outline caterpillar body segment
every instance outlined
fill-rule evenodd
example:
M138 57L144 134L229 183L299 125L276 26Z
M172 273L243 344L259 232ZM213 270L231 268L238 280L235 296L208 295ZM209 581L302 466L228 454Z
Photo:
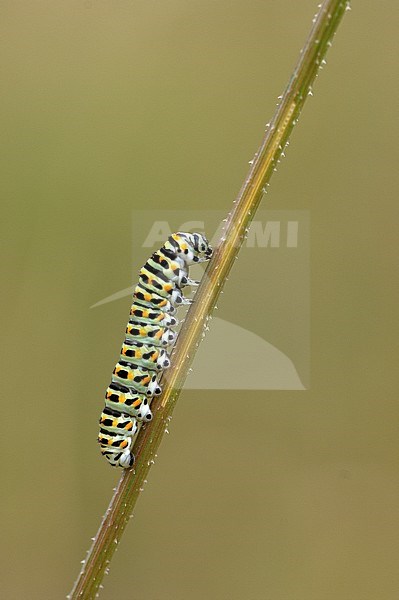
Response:
M122 413L117 412L106 406L103 410L100 419L100 435L108 436L108 442L112 442L114 438L124 433L125 437L129 436L133 437L137 431L137 426L136 419L132 419L132 416ZM124 447L127 445L125 444L120 447Z
M134 457L131 452L134 436L137 431L137 422L135 418L123 413L119 413L110 409L105 407L100 418L100 432L98 438L102 453L112 465L116 466L117 464L128 467L132 466L134 462Z
M172 282L181 289L187 286L196 286L200 282L192 280L188 277L188 267L181 258L173 259L171 258L169 253L165 253L163 248L154 253L148 260L146 264L141 268L140 275L144 281L147 277L150 280L155 278L158 285L162 286L162 282L165 283ZM158 278L162 281L157 281Z
M156 325L129 320L125 333L126 334L125 339L131 341L138 341L156 346L168 346L175 342L177 334L169 328Z
M138 322L156 324L160 326L171 327L177 326L179 322L177 318L159 309L149 308L136 302L131 305L130 314L130 318L134 321Z
M143 278L136 287L135 294L140 294L140 298L148 302L148 298L151 298L150 302L156 302L160 308L164 308L169 304L176 308L178 306L187 303L184 295L179 287L171 283L164 284L161 288L155 285L155 279L148 280Z
M205 237L199 233L190 233L178 232L171 235L162 247L151 255L139 273L139 280L134 290L130 314L120 354L120 358L113 371L111 382L106 391L105 404L100 420L100 432L98 438L102 453L111 465L129 469L134 464L133 445L133 438L137 431L139 421L146 422L153 419L149 404L152 397L161 393L161 388L158 381L164 370L170 366L169 348L176 341L177 333L172 329L178 325L178 320L174 315L179 306L191 304L193 300L184 296L182 289L187 286L196 287L200 282L189 278L189 265L209 260L212 255L212 249Z
M182 260L171 258L169 254L166 254L164 250L160 249L151 256L140 272L140 276L148 271L156 275L162 273L163 279L173 282L181 289L187 284L186 281L188 277L188 269Z
M156 346L146 345L134 340L126 339L121 348L121 360L122 360L145 367L150 370L162 371L166 369L170 366L170 360L166 351L164 348L160 348Z
M125 446L122 450L108 445L104 442L102 437L99 434L98 440L100 444L102 453L107 459L112 466L120 466L124 468L128 468L132 467L135 461L135 458L131 450L133 446L133 438L121 438L122 442L120 442L125 444Z
M174 314L176 309L169 299L154 292L147 288L143 283L139 283L135 288L134 293L134 299L144 306L148 308L154 307L162 310L170 314Z
M116 365L113 371L112 381L124 385L150 397L161 394L161 389L157 380L158 374L128 362L120 360Z
M106 391L105 398L105 406L115 412L121 412L126 413L128 416L133 417L138 421L150 421L152 418L152 414L149 405L148 398L145 394L140 394L134 390L116 382L111 382Z

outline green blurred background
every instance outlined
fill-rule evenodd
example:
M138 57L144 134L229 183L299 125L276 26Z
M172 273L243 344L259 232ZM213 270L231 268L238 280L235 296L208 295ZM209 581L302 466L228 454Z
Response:
M1 599L62 599L70 589L119 476L101 459L95 439L102 398L119 346L129 307L128 298L89 311L91 304L130 284L131 272L142 264L146 251L138 248L136 265L132 265L131 215L134 208L177 209L228 211L309 30L317 2L311 0L128 1L124 0L50 1L2 1L3 92L2 99L2 291L1 295L3 388L2 417ZM393 314L397 304L397 108L398 4L392 0L382 3L360 2L346 15L289 148L262 207L311 211L311 387L308 391L250 392L234 392L185 392L176 409L171 429L115 558L101 598L143 600L396 600L398 596L398 467L397 336ZM250 316L245 326L256 332L259 316L254 315L247 295L237 296L228 283L217 316L227 319L238 312ZM239 260L230 280L239 283L244 274ZM262 276L256 287L261 292L268 285Z

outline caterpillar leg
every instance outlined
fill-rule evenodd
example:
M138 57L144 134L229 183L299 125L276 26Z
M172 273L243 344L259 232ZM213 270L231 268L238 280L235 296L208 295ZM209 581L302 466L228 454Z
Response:
M183 297L181 301L181 305L191 305L194 301L193 299L189 298Z
M128 468L132 467L135 461L135 457L133 453L132 455L131 449L133 444L133 438L129 438L129 442L130 442L129 446L123 451L119 458L119 465L123 468Z
M189 286L195 287L199 285L200 283L200 281L198 280L193 280L189 278L186 277L184 283L184 285Z
M130 394L134 398L132 406L135 411L135 418L139 421L143 421L147 422L151 421L153 417L148 401L146 397L142 395L137 395L135 398Z
M115 382L112 382L107 389L105 397L105 404L112 414L118 413L123 405L124 412L131 417L133 417L139 421L143 421L147 422L152 420L152 413L149 405L149 401L146 395L137 393L132 389Z

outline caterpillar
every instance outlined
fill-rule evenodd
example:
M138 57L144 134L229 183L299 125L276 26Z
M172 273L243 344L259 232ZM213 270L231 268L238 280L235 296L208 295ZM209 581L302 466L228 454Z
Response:
M100 430L98 438L102 453L113 467L131 468L135 460L132 450L134 437L138 429L138 422L148 421L152 419L150 401L153 396L161 393L159 379L164 370L170 366L169 349L176 341L177 332L172 329L179 324L178 319L174 316L178 307L191 304L193 300L185 297L182 290L186 286L196 287L200 282L190 279L188 273L190 265L210 260L213 251L205 236L199 233L178 232L171 235L162 247L151 255L139 273L139 280L134 290L131 308L119 359L113 371L111 381L105 393L105 405L100 418Z

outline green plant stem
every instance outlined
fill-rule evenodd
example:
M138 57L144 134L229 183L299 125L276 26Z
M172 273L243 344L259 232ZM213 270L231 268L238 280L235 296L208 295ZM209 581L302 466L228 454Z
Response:
M265 135L252 163L250 170L226 220L220 240L195 296L195 301L189 311L172 356L172 364L164 381L163 395L153 400L152 407L154 418L152 422L143 426L138 435L134 448L136 462L133 469L123 471L119 482L106 513L69 598L89 600L95 598L104 575L146 480L169 421L210 315L214 308L222 288L246 235L250 223L302 109L326 52L347 6L347 2L342 0L327 0L321 5L306 43L272 120L268 126Z

